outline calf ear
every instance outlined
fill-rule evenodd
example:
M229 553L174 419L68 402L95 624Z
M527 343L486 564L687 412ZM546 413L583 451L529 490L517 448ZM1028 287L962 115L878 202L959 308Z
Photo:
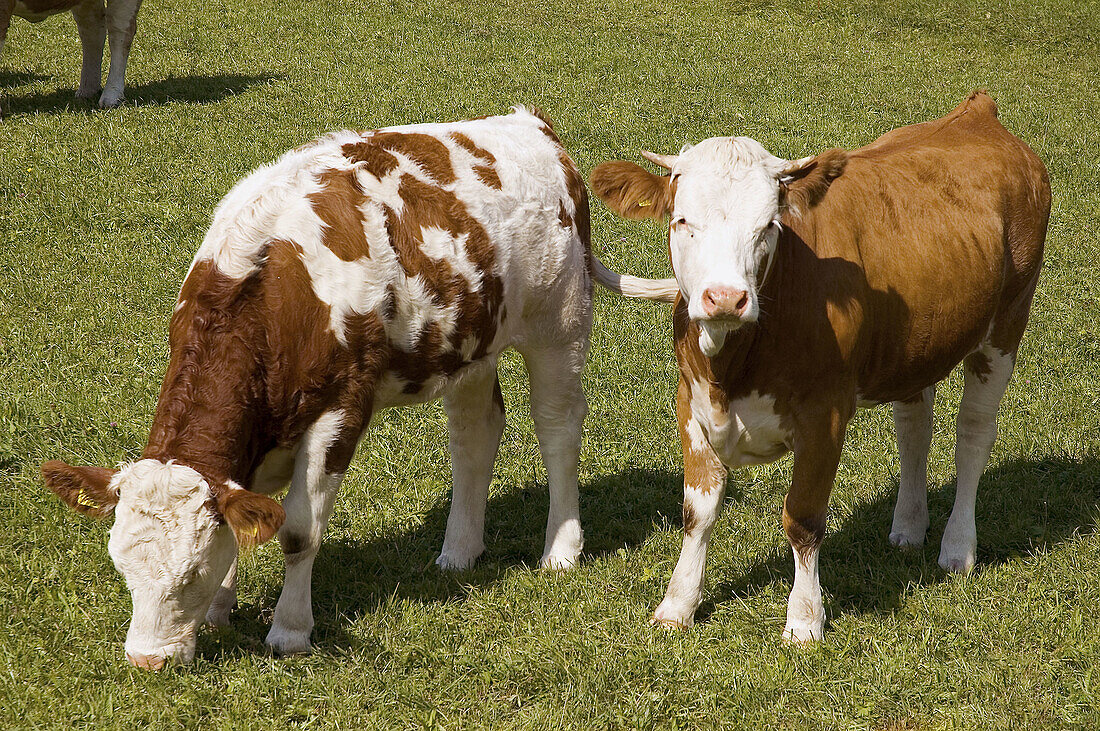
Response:
M590 176L590 183L594 192L611 210L624 217L632 219L649 219L660 220L669 214L672 204L668 175L661 176L650 173L634 163L623 161L610 161L598 165Z
M225 490L216 497L217 508L233 531L240 548L250 548L270 540L277 532L285 520L285 512L277 502L265 496L243 489L238 488Z
M848 161L848 153L841 149L832 149L815 156L795 161L778 175L783 206L797 213L808 211L818 204L825 195L832 182L843 173Z
M41 467L41 473L46 486L71 507L80 513L97 517L104 517L110 515L118 501L118 492L109 485L117 470L96 467L74 466L55 460L44 463Z

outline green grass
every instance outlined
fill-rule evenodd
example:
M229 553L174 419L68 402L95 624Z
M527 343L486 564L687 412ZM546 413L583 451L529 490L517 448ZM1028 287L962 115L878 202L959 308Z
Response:
M1100 416L1099 235L1100 3L1059 1L789 2L552 3L517 0L230 2L161 1L142 8L124 108L103 114L73 100L80 58L75 24L65 16L34 26L14 20L0 69L0 366L0 618L0 727L60 727L444 728L1005 728L1100 727L1100 535ZM545 481L527 414L525 374L514 356L501 366L510 421L490 494L486 556L472 571L446 576L434 568L449 503L445 419L438 404L385 413L378 421L348 476L314 574L315 654L275 660L261 646L281 584L282 560L275 544L256 549L243 563L240 609L230 630L202 632L196 664L156 675L131 670L121 658L130 600L105 551L106 527L69 512L40 485L36 465L51 457L104 466L136 456L143 445L167 357L166 325L178 286L218 200L241 175L323 131L498 113L519 102L545 108L583 169L643 148L666 152L714 134L749 134L778 154L794 158L830 146L860 146L890 128L943 115L976 86L991 90L1007 127L1029 142L1049 166L1055 195L1048 255L1016 376L1002 405L1001 432L978 499L979 569L968 578L947 577L934 562L953 494L953 418L961 384L953 377L940 389L931 470L932 529L925 549L901 553L886 545L898 467L888 410L862 411L851 424L820 568L830 626L820 647L792 649L779 640L793 568L778 519L790 461L737 473L712 545L705 602L695 629L672 633L647 626L678 554L681 469L672 409L676 375L667 308L600 296L586 384L591 406L581 464L586 561L568 575L536 571L547 505ZM595 249L610 265L656 276L670 271L658 227L620 221L594 207Z

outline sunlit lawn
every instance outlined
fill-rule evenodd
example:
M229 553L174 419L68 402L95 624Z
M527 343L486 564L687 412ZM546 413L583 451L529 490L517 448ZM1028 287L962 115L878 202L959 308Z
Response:
M81 55L74 22L65 15L35 26L14 19L0 67L0 412L0 638L0 727L234 727L816 728L1005 728L1100 727L1097 610L1100 600L1100 371L1099 186L1100 6L1095 2L795 2L646 4L615 2L202 2L165 0L142 8L124 108L104 114L73 100ZM218 200L248 171L323 131L478 116L527 102L545 109L585 172L609 157L636 159L638 147L674 153L683 143L718 134L747 134L785 157L863 144L895 126L941 116L975 87L989 88L1004 121L1048 162L1055 194L1047 261L1015 378L1002 405L1001 433L978 498L979 569L968 578L946 577L935 562L953 491L953 422L960 384L954 377L940 390L931 471L932 526L926 548L905 554L886 545L898 469L889 410L862 411L850 426L820 568L830 626L819 648L791 649L779 640L793 568L778 519L790 462L736 473L712 545L705 602L696 628L679 634L647 626L679 551L681 468L672 407L676 375L668 307L600 296L586 385L591 408L581 462L586 561L568 575L536 571L547 507L545 480L528 417L525 374L514 356L501 366L509 421L491 493L486 555L472 571L450 576L434 568L449 505L445 418L439 405L388 412L378 419L349 474L314 575L315 654L276 660L262 646L281 583L282 557L273 543L244 560L240 607L232 629L202 632L196 664L155 675L132 670L121 655L130 599L105 550L106 526L72 514L41 487L36 467L47 458L107 466L138 455L143 445L167 357L167 322L180 281ZM622 222L596 205L593 246L609 264L645 275L669 272L662 233L655 226Z

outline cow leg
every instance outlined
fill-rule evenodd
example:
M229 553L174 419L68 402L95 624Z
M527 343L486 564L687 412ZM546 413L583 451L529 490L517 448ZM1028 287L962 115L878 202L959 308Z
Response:
M892 544L901 547L923 545L929 522L927 503L927 470L933 423L933 407L936 388L935 384L923 390L915 401L892 403L901 466L898 495L889 539Z
M311 603L311 577L313 564L329 519L346 464L336 466L339 471L329 472L329 455L349 433L357 433L345 424L345 412L331 411L321 416L303 436L295 461L294 472L289 490L283 502L286 519L278 534L286 564L285 583L277 603L272 627L265 642L280 654L308 652L311 646L310 636L314 622Z
M459 570L468 568L484 550L483 538L487 493L505 422L504 406L494 359L480 372L470 374L451 392L445 397L453 478L452 501L442 551L436 562L443 569Z
M82 62L80 84L77 91L77 97L84 99L94 99L101 91L102 65L107 28L104 0L85 0L71 10L77 25L82 47Z
M978 483L987 464L996 437L998 408L1014 368L1015 353L1003 353L987 344L964 360L964 389L957 420L957 440L955 452L956 474L956 495L954 504L943 538L938 562L942 568L958 573L967 573L973 568L976 558L975 502Z
M727 471L708 442L700 425L690 413L690 389L681 379L677 399L677 413L684 463L683 538L682 549L664 598L653 614L652 623L684 628L692 626L695 613L702 600L706 557L710 536L723 504Z
M11 18L14 12L15 0L0 0L0 54L4 46Z
M783 525L793 551L795 567L794 583L788 601L787 618L782 637L790 642L801 643L820 640L823 636L824 612L818 570L819 551L825 535L828 502L838 467L846 419L841 420L835 412L817 423L796 432L791 488L784 502Z
M136 20L141 0L109 0L107 10L107 23L110 52L110 64L106 84L99 102L100 108L112 108L121 104L124 97L124 80L128 57L136 30Z
M588 410L580 378L588 346L587 339L579 339L564 346L527 349L522 352L529 375L531 388L531 413L548 477L550 503L544 550L539 566L557 569L566 569L575 566L583 546L583 533L579 517L578 464L584 418Z
M211 604L206 613L206 623L215 626L228 626L230 622L230 614L237 606L237 595L236 590L237 582L238 561L235 557Z

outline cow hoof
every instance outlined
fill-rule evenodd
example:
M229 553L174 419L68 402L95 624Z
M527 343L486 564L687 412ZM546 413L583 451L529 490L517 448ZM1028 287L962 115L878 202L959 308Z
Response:
M823 634L823 623L816 625L798 625L788 624L785 628L782 636L784 641L790 645L804 646L821 641Z
M300 632L281 629L273 626L264 642L279 656L286 656L310 653L312 649L309 632Z
M973 552L968 552L961 555L955 554L950 554L946 551L942 551L938 560L939 565L945 570L953 573L965 575L969 573L974 567L976 563L976 558Z
M788 627L783 630L783 641L789 645L804 646L813 644L822 641L822 631L807 627Z
M104 92L99 101L99 107L103 109L115 108L121 105L124 100L123 94L119 93Z
M692 625L691 621L683 621L671 619L660 619L655 615L651 617L649 622L650 626L660 627L671 630L684 630L689 629Z
M682 630L691 628L694 623L694 611L686 612L679 608L668 605L663 601L657 608L650 620L650 625Z
M552 554L544 556L540 559L539 567L543 569L548 569L556 571L565 571L574 568L579 561L579 553L574 555L567 555L561 556Z
M208 625L216 627L226 627L231 624L230 615L233 608L229 606L221 607L212 607L206 612L205 620Z
M440 569L446 571L462 571L470 569L482 552L482 549L476 552L468 555L463 555L456 552L445 551L437 558L435 562Z
M894 546L905 549L910 548L917 548L923 546L925 539L924 533L915 534L902 531L890 532L889 539L890 543Z

